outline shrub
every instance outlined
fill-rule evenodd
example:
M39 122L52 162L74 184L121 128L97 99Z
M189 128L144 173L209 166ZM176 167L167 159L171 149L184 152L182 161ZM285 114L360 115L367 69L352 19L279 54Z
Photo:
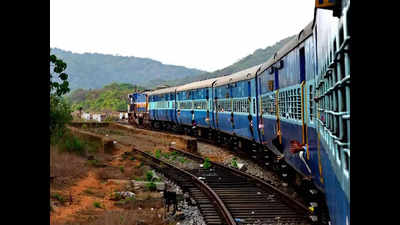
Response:
M71 111L70 106L63 98L52 95L50 97L50 138L51 144L55 144L59 142L60 138L65 134L66 130L66 124L71 121L72 121Z
M125 167L121 166L119 168L122 174L124 172L124 168Z
M102 208L101 204L100 203L95 201L93 204L94 207L98 208Z
M55 194L54 193L52 197L58 200L59 202L64 203L65 201L65 200L60 194L56 193Z
M155 156L158 160L161 156L161 152L158 148L155 153Z
M151 182L150 182L146 184L146 188L147 187L149 191L156 191L157 190L156 185L155 183Z
M232 167L237 168L238 168L238 165L235 157L234 157L231 162Z
M204 163L203 164L203 168L206 169L210 168L211 166L211 164L208 157L206 157Z
M152 179L154 175L152 171L147 171L146 176L147 181L152 181Z
M91 195L95 194L94 193L92 190L88 189L84 190L84 193Z
M165 154L162 154L164 158L169 159L169 154L167 153L163 153Z
M87 163L91 166L97 166L99 162L97 159L92 159L94 160L88 160L88 162Z

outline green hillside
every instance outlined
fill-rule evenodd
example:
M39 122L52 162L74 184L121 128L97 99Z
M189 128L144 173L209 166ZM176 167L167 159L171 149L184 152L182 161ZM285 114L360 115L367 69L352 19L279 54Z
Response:
M105 111L123 111L127 110L128 94L131 94L136 89L140 91L145 89L143 87L135 86L131 84L123 83L121 84L113 83L103 87L103 88L91 90L77 89L67 96L66 97L67 101L71 103L73 110L77 110L81 107L86 111L92 111L96 112Z
M95 111L100 111L109 110L113 111L126 110L127 108L128 94L134 92L135 88L132 84L134 83L139 85L142 87L137 87L137 91L144 90L144 85L138 81L124 82L119 81L116 77L112 78L110 76L109 81L114 80L115 82L105 86L102 88L98 88L91 90L87 90L80 88L75 90L67 96L67 100L72 103L73 109L76 110L81 106L84 110ZM200 80L227 75L266 62L269 58L273 57L274 53L286 44L293 36L291 36L280 41L275 44L264 49L257 49L254 53L247 56L235 63L225 68L212 72L213 73L204 72L197 75L192 75L176 79L172 77L165 76L162 81L159 77L157 81L152 80L152 76L146 76L144 75L140 78L149 83L149 86L153 88L161 84L166 84L172 86L179 85ZM126 64L122 63L111 63L115 61L122 60L121 58L112 58L118 56L103 56L110 58L106 61L111 62L109 69L110 71L113 67L115 71L121 71L126 70ZM97 76L91 76L92 78L87 82L97 83L96 86L105 81L97 82L100 78ZM74 73L70 71L70 77L74 78ZM91 62L94 64L102 64L98 62ZM81 81L89 78L83 77ZM115 67L119 64L122 68ZM85 59L93 59L91 56ZM70 67L69 63L67 68ZM75 57L74 60L78 60ZM80 86L85 86L81 84Z
M69 80L71 91L79 88L90 89L100 88L113 82L120 83L126 83L135 84L151 88L157 85L162 84L166 81L197 75L206 72L201 70L188 68L181 66L170 65L162 64L161 62L146 58L118 56L94 53L86 53L82 54L74 53L56 48L51 48L51 54L55 54L58 58L62 59L67 65L66 73L69 75Z

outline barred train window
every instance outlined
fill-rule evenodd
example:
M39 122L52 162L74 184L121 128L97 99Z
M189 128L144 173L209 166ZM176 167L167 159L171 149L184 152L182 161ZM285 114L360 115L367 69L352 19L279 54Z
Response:
M233 111L236 112L244 112L248 113L249 111L249 104L248 99L234 99L233 102Z
M196 101L192 104L194 104L194 109L207 109L207 102L204 100L200 101Z
M279 95L278 106L279 104L279 115L280 117L289 118L289 116L287 112L288 112L286 108L286 91L282 92L280 92Z
M184 102L180 102L179 104L179 108L182 109L192 109L192 103L191 101L188 101Z
M275 95L276 94L271 94L273 95L269 95L262 97L262 102L261 102L263 114L275 115L276 113Z
M217 111L220 112L231 112L231 100L218 100L217 103Z
M298 120L301 120L301 92L300 88L295 88L297 89L292 89L283 91L279 93L279 115L283 118ZM274 99L269 99L263 98L263 107L264 109L264 104L267 104L268 109L267 113L271 114L275 114L275 104ZM271 102L269 104L269 106L267 102Z

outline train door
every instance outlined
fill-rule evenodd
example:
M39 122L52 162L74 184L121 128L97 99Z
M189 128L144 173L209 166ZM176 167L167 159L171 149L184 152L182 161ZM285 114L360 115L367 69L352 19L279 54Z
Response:
M209 88L205 88L204 90L205 90L206 106L206 118L205 118L207 126L209 127L211 126L210 121L210 112L209 101L210 97Z
M215 107L213 107L215 115L214 121L215 125L214 124L216 130L217 129L219 128L218 123L218 103L217 90L216 88L212 88L214 89L213 94L214 92L213 106Z
M212 117L211 125L213 129L216 129L216 124L215 119L216 121L215 112L216 111L214 106L215 104L215 88L213 86L215 82L216 81L214 81L211 86L212 87L208 90L210 90L210 94L209 105Z
M307 124L308 120L307 111L307 93L306 78L305 49L303 45L299 50L300 68L300 74L301 94L301 111L302 131L302 145L306 145L307 153L307 158L309 159L308 143L307 130Z
M274 70L274 76L276 91L275 95L276 119L276 133L277 139L275 139L275 146L281 151L283 151L282 146L282 137L280 125L279 106L279 71L276 67Z

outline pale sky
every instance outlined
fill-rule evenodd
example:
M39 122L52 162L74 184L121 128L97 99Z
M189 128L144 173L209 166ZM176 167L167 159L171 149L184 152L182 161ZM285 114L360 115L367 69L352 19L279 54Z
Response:
M288 36L299 33L313 18L315 0L50 0L50 47L59 48L77 53L82 53L86 52L150 58L164 63L195 68L211 72L225 67L252 53L259 48L265 48Z

